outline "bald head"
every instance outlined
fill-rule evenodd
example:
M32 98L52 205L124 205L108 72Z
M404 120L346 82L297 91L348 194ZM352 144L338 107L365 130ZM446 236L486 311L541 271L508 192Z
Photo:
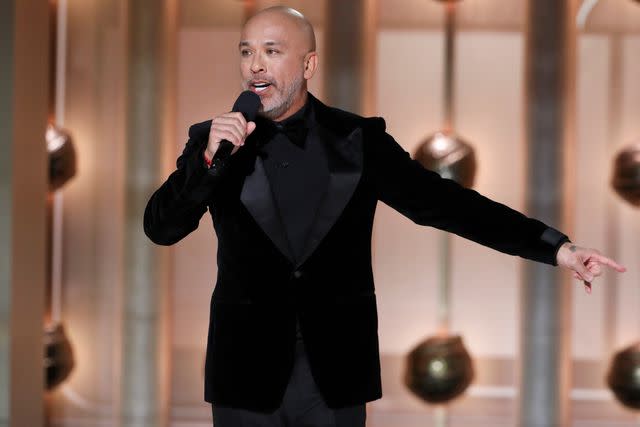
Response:
M239 45L240 59L240 68L244 89L251 90L260 96L263 108L261 114L276 121L282 120L301 108L307 100L307 82L314 74L318 63L315 38L312 26L300 12L287 7L278 6L262 10L249 19L243 27Z
M300 41L305 53L316 51L316 42L314 30L311 24L302 13L292 8L284 6L274 6L262 10L253 15L245 24L243 30L243 34L247 26L258 23L263 24L267 23L278 24L282 24L286 25L288 30L292 30L295 32L290 36Z

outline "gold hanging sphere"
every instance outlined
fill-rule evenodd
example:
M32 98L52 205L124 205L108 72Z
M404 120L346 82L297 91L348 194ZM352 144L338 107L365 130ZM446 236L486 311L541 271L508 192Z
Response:
M606 378L608 386L614 394L617 400L625 406L632 409L640 409L640 341L616 353L614 356Z
M405 378L405 383L412 392L425 401L431 403L444 403L452 400L464 392L473 380L474 374L471 358L464 345L461 336L445 336L431 337L418 345L407 355Z
M45 355L44 363L45 367L46 389L51 390L63 382L70 374L75 364L71 344L66 335L65 330L62 324L58 323L53 325L46 327L44 333Z
M627 147L618 153L614 161L614 169L612 179L612 186L617 194L625 200L635 206L640 206L640 141Z
M49 173L49 190L54 191L65 185L76 173L76 155L70 134L65 130L50 124L47 129L45 136L48 155Z
M414 159L420 163L427 169L437 172L444 178L452 179L464 186L469 188L473 186L477 165L474 151L471 145L458 136L450 132L442 131L429 136L419 146L414 155Z

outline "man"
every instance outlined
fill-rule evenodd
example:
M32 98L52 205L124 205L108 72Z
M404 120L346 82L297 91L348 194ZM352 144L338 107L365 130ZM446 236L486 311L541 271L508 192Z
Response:
M306 91L318 63L312 26L299 12L283 6L259 11L243 28L239 49L243 88L258 93L263 107L256 121L247 123L240 113L227 113L191 127L187 144L177 163L177 169L149 200L144 219L145 232L156 244L172 245L194 230L208 207L218 240L218 277L211 301L205 373L205 400L212 403L215 427L256 426L336 426L361 427L365 425L365 403L381 396L376 304L371 263L371 234L376 203L380 200L421 225L436 226L506 253L569 268L588 287L605 265L624 272L624 268L593 250L572 245L564 234L422 168L385 131L385 122L379 118L368 119L325 106ZM209 166L222 140L229 140L235 147L226 164Z

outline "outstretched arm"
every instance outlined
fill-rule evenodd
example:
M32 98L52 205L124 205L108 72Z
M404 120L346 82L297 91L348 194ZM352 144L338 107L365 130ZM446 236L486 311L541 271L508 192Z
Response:
M557 255L557 264L568 269L573 271L573 277L583 281L586 293L591 293L591 282L603 273L603 267L607 267L619 272L625 272L626 268L613 260L602 255L598 250L581 247L569 242L565 242L559 249Z

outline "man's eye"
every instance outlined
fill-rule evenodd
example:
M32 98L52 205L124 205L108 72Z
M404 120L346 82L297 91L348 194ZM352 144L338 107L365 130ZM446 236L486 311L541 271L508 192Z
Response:
M245 49L244 49L240 51L241 55L241 56L245 57L250 55L252 53L249 50Z
M279 53L279 51L275 49L267 49L267 54L271 55Z

